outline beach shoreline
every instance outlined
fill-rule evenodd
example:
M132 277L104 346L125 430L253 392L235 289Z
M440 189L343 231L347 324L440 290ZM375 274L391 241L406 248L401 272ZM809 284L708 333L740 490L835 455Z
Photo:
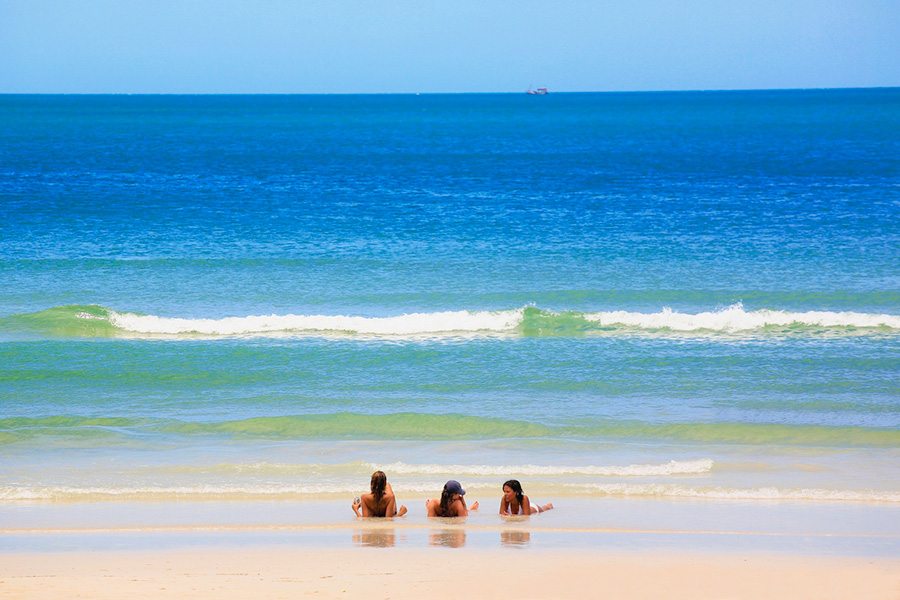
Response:
M461 519L429 519L418 510L418 497L409 516L392 519L355 518L341 501L156 503L20 504L16 514L6 505L0 533L0 591L3 597L37 599L86 596L93 598L294 598L298 596L399 598L452 593L479 598L500 595L524 598L580 598L597 593L617 598L733 599L754 598L898 600L900 593L900 532L893 525L898 507L884 504L695 502L656 500L591 500L562 498L562 508L532 517L499 517L490 497L482 500L490 506Z
M13 501L0 503L0 552L28 550L14 539L28 540L44 536L51 542L65 537L103 540L115 536L168 536L241 535L252 539L281 536L294 545L308 535L337 536L356 531L376 532L390 531L409 536L410 545L418 545L429 530L446 528L465 531L481 546L494 546L494 540L481 542L479 537L509 530L547 537L535 547L596 547L610 536L649 536L658 541L677 537L695 539L694 549L708 548L712 540L738 538L761 540L758 547L765 552L796 539L841 540L884 540L883 547L872 552L862 548L852 552L849 544L834 547L833 554L881 554L900 556L900 504L891 502L787 501L760 501L653 498L553 497L555 509L532 517L498 515L499 494L471 495L471 502L478 500L481 508L460 519L436 519L426 517L423 497L403 493L399 499L409 507L408 515L392 519L369 519L354 517L349 499L158 501L93 501L73 502ZM331 545L348 546L348 540L333 539ZM34 547L43 550L54 550L52 544ZM625 546L647 546L641 543L629 542ZM794 547L786 547L787 552L797 553Z

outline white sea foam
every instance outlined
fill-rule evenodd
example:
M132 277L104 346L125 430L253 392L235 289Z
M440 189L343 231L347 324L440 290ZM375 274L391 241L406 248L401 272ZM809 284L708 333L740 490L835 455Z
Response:
M201 500L223 498L262 498L293 497L353 493L357 490L352 486L316 485L248 485L242 486L209 484L205 485L161 486L86 487L66 486L40 487L20 487L0 488L0 500L11 501L36 500L127 500L132 499L147 500L192 499Z
M611 477L640 477L703 474L712 471L713 461L708 458L691 461L677 461L673 460L668 463L620 466L543 466L527 464L523 465L490 466L482 465L451 465L395 463L386 465L369 465L373 470L380 469L392 474L416 475L421 474L455 474L459 476L564 476L577 475Z
M525 308L493 311L451 311L428 313L415 313L386 317L370 317L339 315L257 315L216 319L191 319L108 311L109 322L120 330L136 334L159 335L201 335L216 336L305 334L328 333L385 336L462 335L512 333L529 318ZM741 303L720 310L695 313L684 313L665 308L658 312L607 311L584 313L580 326L576 325L576 331L583 332L584 320L599 327L635 329L653 331L738 333L775 328L801 329L806 328L887 329L900 330L900 315L820 311L797 312L765 309L746 311ZM537 311L541 318L554 319L568 313ZM565 324L558 324L556 331L565 334ZM78 318L98 318L85 313L78 313Z
M105 318L105 317L92 314L84 311L81 311L76 314L76 317L80 319L91 320L101 320Z
M416 335L447 332L499 332L511 330L521 322L523 314L522 309L499 311L454 311L431 313L416 313L390 317L375 317L308 315L278 315L235 317L216 319L195 319L173 318L110 311L109 319L113 325L126 331L151 334L171 334L240 335L282 332L341 332L380 335Z
M559 465L507 465L413 464L398 462L388 464L360 462L332 464L314 463L262 463L203 465L181 465L164 469L165 472L192 476L214 472L232 474L292 476L299 477L311 476L364 477L377 470L382 470L391 475L451 475L475 477L486 476L497 476L546 477L575 475L609 477L645 477L706 474L713 470L713 462L710 458L690 461L671 461L659 464L634 464L625 466Z
M187 501L271 499L348 499L359 493L362 483L355 481L302 485L269 484L227 485L203 484L199 485L96 487L61 486L49 487L12 487L0 488L0 502L5 501L161 501L182 500ZM690 498L712 500L826 502L865 502L900 503L900 490L802 488L790 489L771 487L745 488L690 486L674 484L646 483L572 483L530 482L529 489L540 489L543 496L564 497L621 497ZM417 481L398 485L396 491L406 497L438 494L441 486L432 482ZM496 487L495 481L488 485L468 481L465 487L474 494L483 493Z
M585 491L595 495L601 495L621 497L636 496L697 498L725 500L774 500L824 501L875 502L900 502L900 491L868 490L837 490L810 488L796 489L783 489L772 487L750 488L697 487L666 484L621 484L617 483L601 484L589 484L570 484L576 495L583 495Z
M821 311L795 312L763 309L747 312L740 303L722 310L692 314L675 312L668 308L656 313L642 313L622 311L598 312L586 314L585 319L604 325L622 325L647 329L667 329L677 331L692 331L705 330L729 332L749 331L774 326L786 327L794 325L821 327L847 327L870 328L886 327L900 330L900 316L895 315L848 312L835 312Z

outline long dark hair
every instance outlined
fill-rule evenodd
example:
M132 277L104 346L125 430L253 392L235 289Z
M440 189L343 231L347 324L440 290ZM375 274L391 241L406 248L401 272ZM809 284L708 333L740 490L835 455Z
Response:
M448 491L445 483L444 489L443 487L440 503L440 508L441 516L448 517L450 516L450 508L452 500L453 493Z
M384 496L387 480L385 473L381 471L375 471L372 476L370 486L371 492L373 495L373 504L376 510L379 510Z
M517 480L507 480L503 485L503 487L508 487L515 493L517 500L520 505L523 503L523 491L520 482Z

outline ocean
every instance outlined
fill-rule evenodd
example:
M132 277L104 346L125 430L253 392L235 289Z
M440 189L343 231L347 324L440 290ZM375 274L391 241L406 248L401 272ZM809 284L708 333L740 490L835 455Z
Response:
M695 501L713 510L734 501L756 505L899 507L900 503L900 88L784 91L316 96L0 96L0 511L9 528L26 507L203 502L347 501L367 489L372 470L382 469L413 514L452 477L495 514L503 481L518 478L533 500L557 505L607 499L627 507L644 499Z

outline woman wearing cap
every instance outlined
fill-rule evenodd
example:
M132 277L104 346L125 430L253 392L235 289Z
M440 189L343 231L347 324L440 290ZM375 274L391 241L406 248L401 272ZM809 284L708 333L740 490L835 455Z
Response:
M532 504L528 497L523 492L521 485L518 480L509 480L502 485L503 494L500 505L500 515L526 515L537 514L553 508L552 502L542 506L536 504Z
M467 506L464 497L466 493L457 480L450 480L444 486L440 500L432 499L426 501L427 516L432 517L454 517L467 516L469 510L477 510L478 506L477 500L470 509Z
M403 516L408 511L405 506L401 505L398 511L394 494L384 472L377 471L372 475L370 485L371 493L365 494L354 500L352 507L357 516L370 517ZM363 511L360 516L360 507Z

